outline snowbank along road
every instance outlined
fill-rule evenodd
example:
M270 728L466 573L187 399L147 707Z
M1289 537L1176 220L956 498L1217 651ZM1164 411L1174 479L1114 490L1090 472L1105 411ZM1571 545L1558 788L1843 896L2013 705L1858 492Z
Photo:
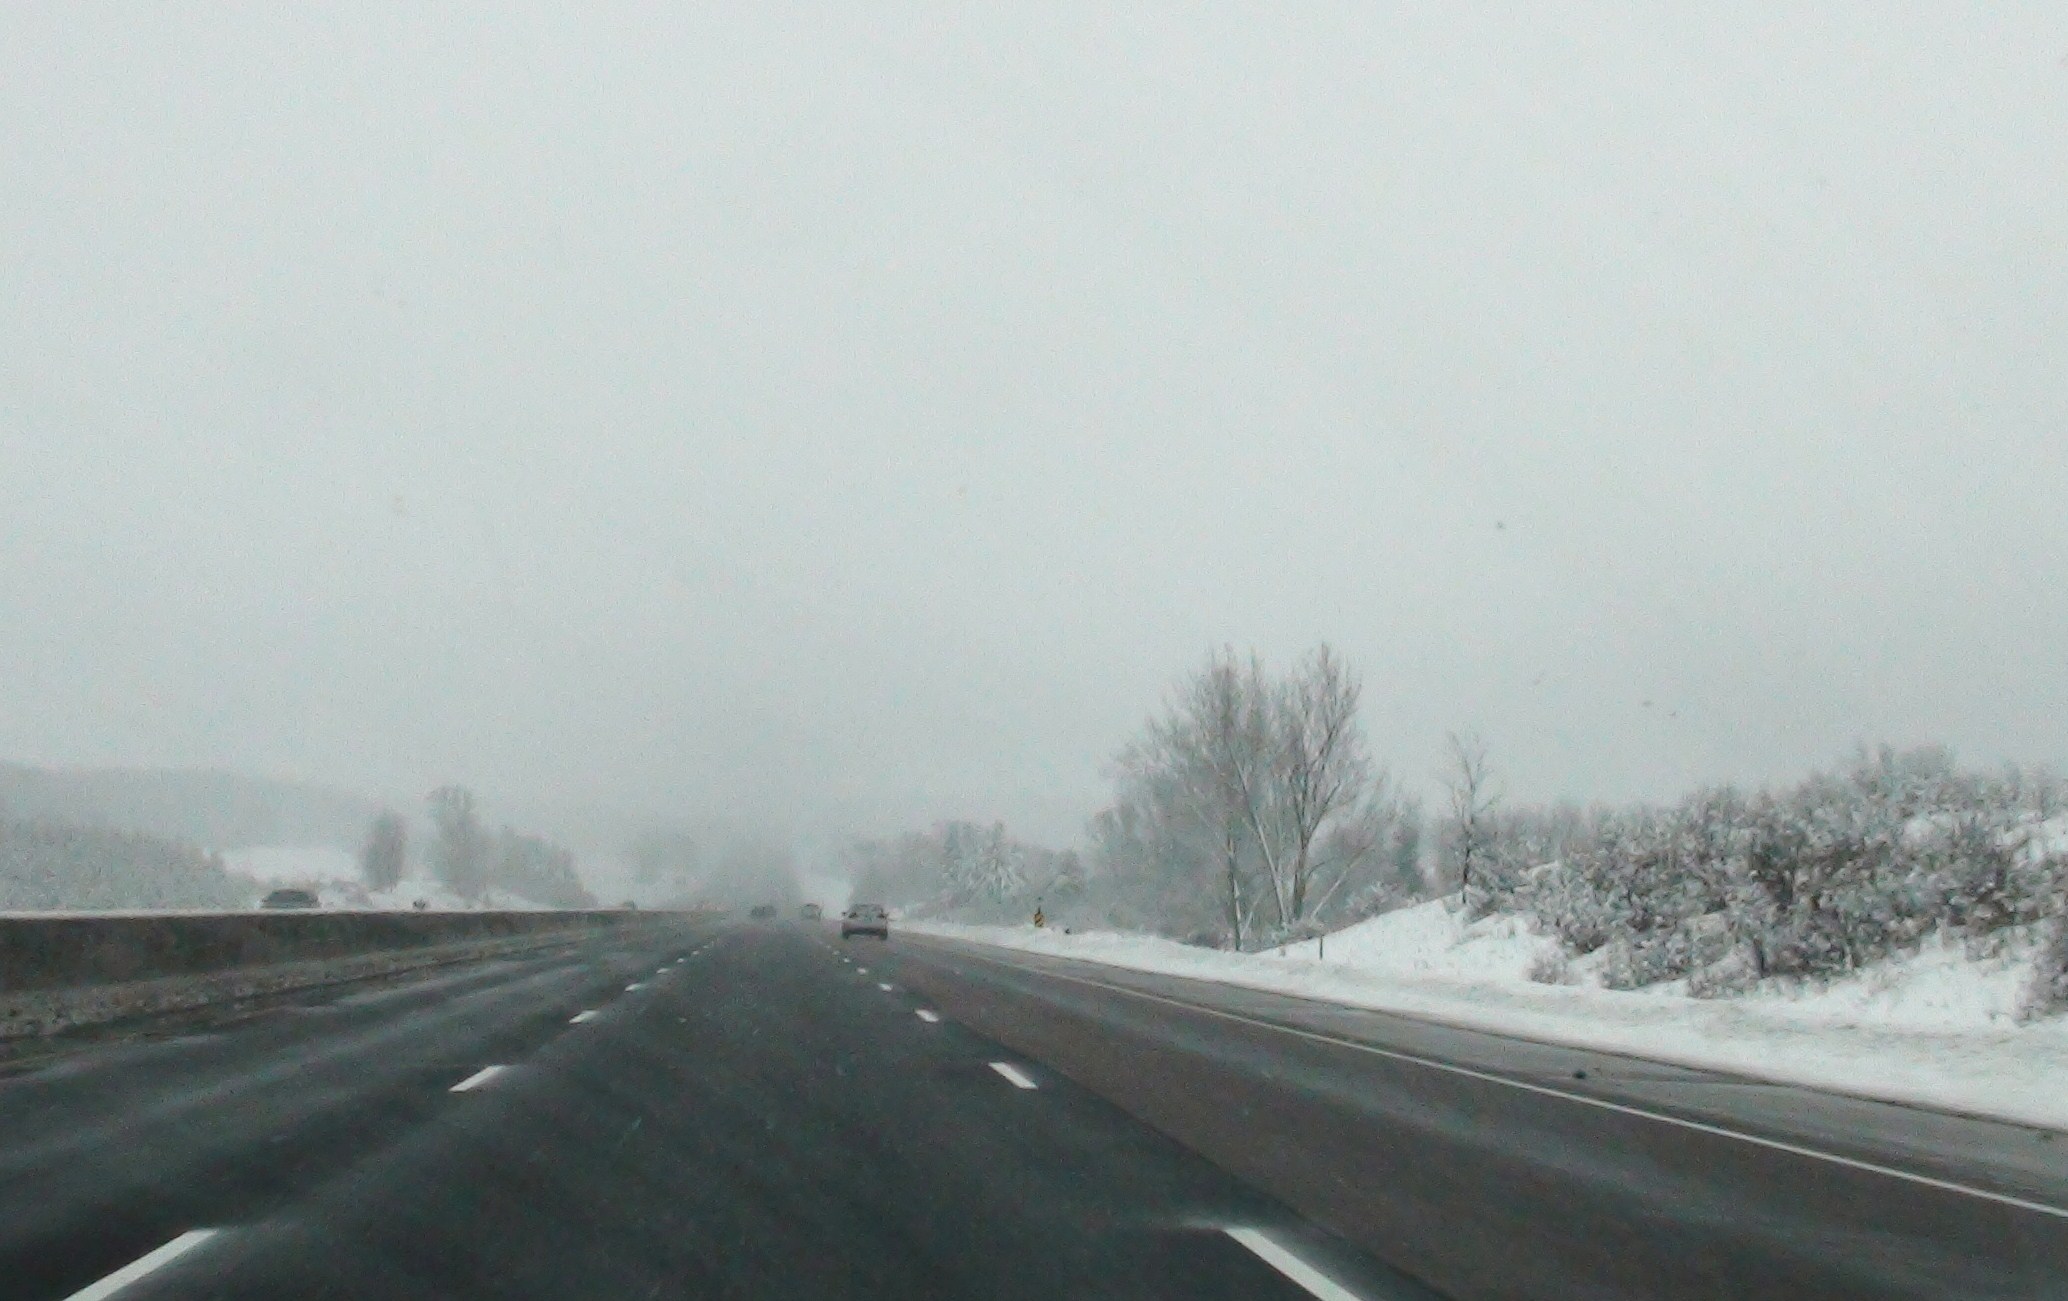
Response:
M597 937L575 950L279 1001L254 1015L78 1044L15 1065L0 1087L0 1274L8 1297L1011 1297L2068 1296L2068 1183L2049 1134L1524 1043L1278 995L935 940L848 944L813 926L687 926L666 935Z

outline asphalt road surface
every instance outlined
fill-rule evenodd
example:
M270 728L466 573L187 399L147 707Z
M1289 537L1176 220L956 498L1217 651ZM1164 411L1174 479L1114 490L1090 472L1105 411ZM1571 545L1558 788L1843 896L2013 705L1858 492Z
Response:
M1270 995L913 938L840 942L829 929L788 925L698 926L286 1000L232 1017L162 1024L155 1033L66 1046L0 1077L0 1298L536 1297L1243 1298L1917 1296L2068 1297L2068 1171L2048 1134L1554 1049Z

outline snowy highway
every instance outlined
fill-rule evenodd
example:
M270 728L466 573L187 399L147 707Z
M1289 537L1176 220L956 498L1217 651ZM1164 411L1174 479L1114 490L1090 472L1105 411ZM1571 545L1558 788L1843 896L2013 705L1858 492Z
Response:
M506 1297L998 1297L2068 1296L2068 1168L2049 1134L1485 1035L1251 990L912 936L842 943L820 927L688 924L655 938L599 937L554 953L274 1000L233 1018L194 1018L13 1060L0 1084L0 1295L12 1298Z

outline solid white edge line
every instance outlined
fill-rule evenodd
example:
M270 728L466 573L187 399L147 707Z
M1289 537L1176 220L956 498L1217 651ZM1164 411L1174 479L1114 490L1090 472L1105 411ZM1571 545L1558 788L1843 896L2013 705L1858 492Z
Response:
M452 1087L449 1091L457 1093L473 1090L502 1074L509 1068L504 1065L491 1065L480 1070Z
M941 1019L938 1013L927 1009L919 1009L914 1013L918 1018L927 1023L938 1023Z
M1026 966L981 955L971 956L1032 974L1131 995L1138 998L1481 1081L1782 1152L2061 1219L2068 1220L2066 1208L1724 1127L1547 1086L1341 1037L1281 1024L1101 981ZM1459 1027L1470 1032L1500 1038L1495 1032ZM1379 1010L1340 1005L1350 1010Z
M1025 1090L1033 1090L1039 1087L1033 1079L1013 1065L1005 1062L991 1062L989 1067L1019 1088Z
M570 1018L570 1024L581 1024L597 1018L601 1013L597 1010L584 1010Z
M218 1234L218 1229L199 1229L186 1232L127 1265L68 1297L65 1301L105 1301L140 1279L166 1266Z
M1364 1301L1358 1294L1345 1287L1261 1231L1247 1228L1226 1228L1225 1234L1293 1282L1321 1301Z

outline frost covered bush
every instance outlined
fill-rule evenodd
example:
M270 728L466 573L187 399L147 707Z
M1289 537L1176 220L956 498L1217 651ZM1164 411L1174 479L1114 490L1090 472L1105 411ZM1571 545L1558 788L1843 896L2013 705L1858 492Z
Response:
M1642 808L1599 814L1591 834L1568 844L1563 862L1535 873L1522 899L1540 927L1578 954L1608 948L1602 964L1603 980L1614 987L1634 987L1684 975L1713 949L1718 949L1723 923L1697 922L1721 911L1729 901L1732 819L1742 804L1732 792L1705 792L1670 810Z
M2055 914L2046 925L2020 1011L2023 1016L2030 1018L2060 1013L2068 1010L2068 915Z
M1534 870L1517 900L1521 910L1531 916L1540 930L1558 940L1567 951L1584 955L1605 946L1615 930L1613 918L1604 898L1593 887L1593 883L1582 879L1578 868L1564 861L1543 864Z
M1746 796L1729 788L1700 792L1668 808L1639 807L1595 813L1582 832L1563 839L1560 859L1519 874L1508 901L1575 954L1605 950L1599 967L1606 985L1630 988L1686 977L1697 994L1729 993L1767 975L1820 976L1856 969L1940 930L1953 930L1978 947L2009 927L2031 924L2046 916L2064 880L2064 859L2034 829L2059 806L2059 782L2013 773L2000 776L1963 771L1942 751L1882 751L1862 756L1844 773L1816 775L1792 788Z
M1558 951L1543 951L1530 958L1525 974L1530 981L1541 984L1564 985L1575 983L1575 978L1568 955Z
M1696 998L1716 998L1744 992L1757 982L1759 975L1749 947L1740 945L1714 961L1696 969L1688 976L1688 992Z

